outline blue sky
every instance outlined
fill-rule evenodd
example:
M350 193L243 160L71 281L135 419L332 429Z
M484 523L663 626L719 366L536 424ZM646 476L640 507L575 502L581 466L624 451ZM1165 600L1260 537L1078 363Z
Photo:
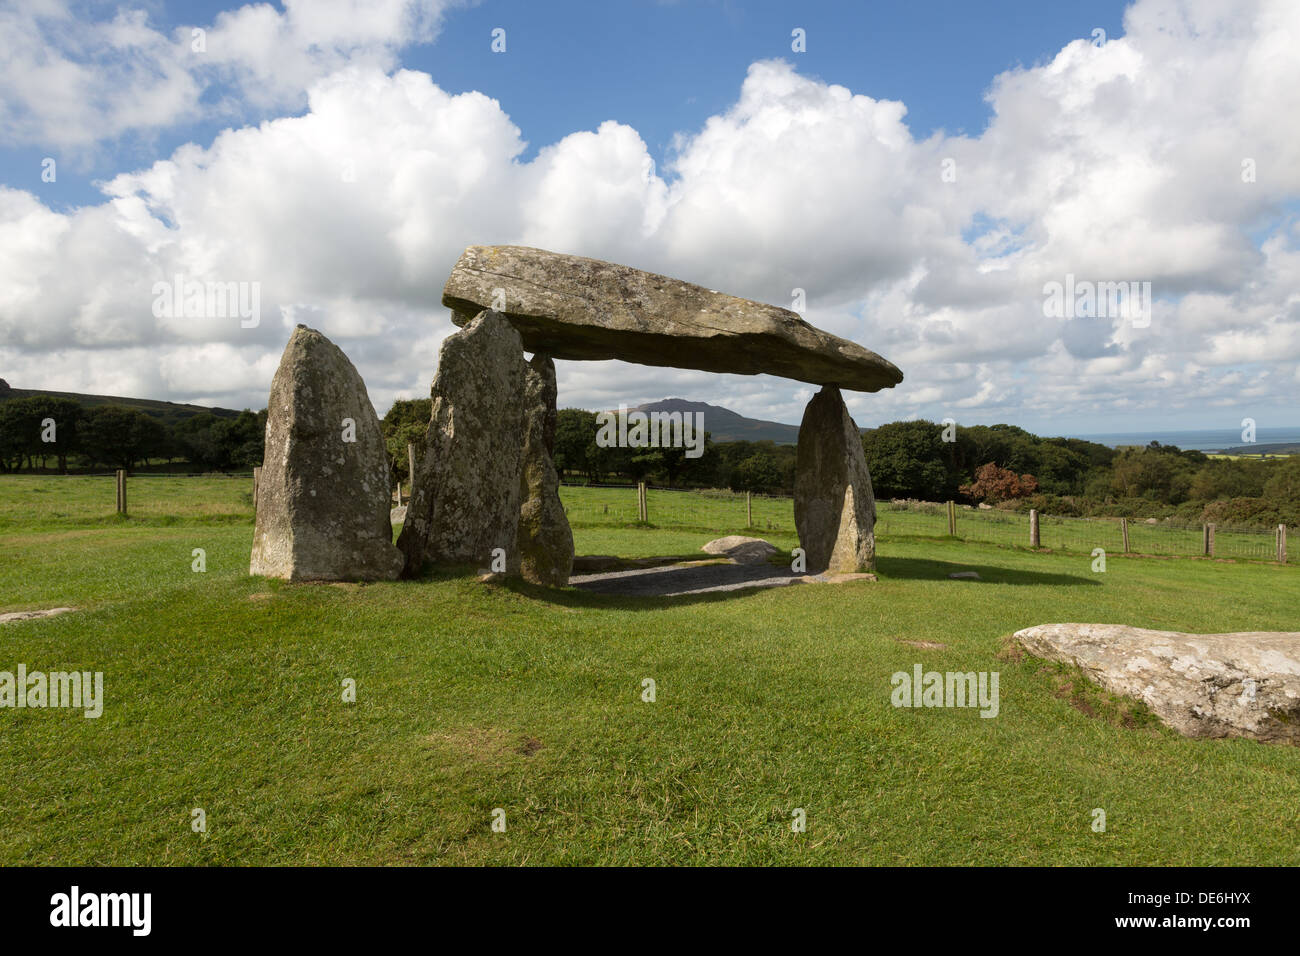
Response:
M806 30L806 52L799 56L800 71L880 98L902 100L908 106L907 124L918 139L937 131L979 134L992 113L983 96L991 78L1002 71L1051 59L1063 44L1102 28L1113 38L1122 34L1123 2L1042 3L1031 0L993 0L977 4L945 0L900 3L790 2L652 2L648 0L500 0L450 10L437 41L411 46L399 57L403 68L425 71L448 92L479 90L499 99L530 145L524 160L573 131L594 129L610 118L636 128L661 167L668 156L676 133L692 131L733 102L739 80L753 60L792 56L792 29ZM145 137L127 136L88 156L78 156L61 176L59 190L48 199L62 208L103 199L94 182L153 160L190 141L205 144L230 123L208 121L178 124ZM210 22L230 4L201 1L141 5L161 33ZM38 188L41 159L51 151L36 146L0 146L0 182L19 188ZM492 29L506 28L507 56L488 56ZM241 120L252 122L279 115L278 111L248 109ZM219 84L207 98L224 96L229 90Z
M1248 414L1264 425L1297 423L1300 308L1297 68L1283 38L1300 35L1296 5L1279 0L1247 0L1230 13L1205 0L1070 3L454 2L411 0L254 7L236 4L49 4L47 15L0 7L0 254L1 374L13 384L135 394L227 405L262 405L288 323L306 318L334 336L359 366L381 415L393 398L425 393L449 325L436 293L459 249L473 242L515 242L627 262L781 305L805 287L809 321L879 351L905 370L903 386L849 401L862 424L907 417L1017 423L1046 433L1232 426ZM761 417L797 422L809 389L781 380L565 362L560 402L594 408L683 394ZM250 332L224 321L181 322L151 315L145 288L177 272L211 281L256 281L269 320ZM1041 286L1069 274L1085 281L1151 281L1155 313L1146 324L1116 316L1046 319ZM331 170L344 163L359 170L341 192ZM43 158L57 160L57 181L41 182ZM205 29L206 49L191 50L190 27ZM806 30L806 52L791 50L793 28ZM505 29L505 53L490 49L495 28ZM950 182L937 174L946 162L961 172Z

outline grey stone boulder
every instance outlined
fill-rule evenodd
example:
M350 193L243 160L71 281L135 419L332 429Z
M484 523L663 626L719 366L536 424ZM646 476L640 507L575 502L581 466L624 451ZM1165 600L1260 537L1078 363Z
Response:
M732 535L710 541L702 546L701 550L707 553L726 556L738 564L765 564L769 557L777 553L778 548L763 539L736 535Z
M794 493L794 516L800 543L805 552L808 572L854 573L875 571L875 548L874 537L875 503L860 433L843 402L839 389L826 385L810 400L803 417L798 436Z
M1109 624L1062 623L1041 625L1017 631L1014 639L1032 656L1077 665L1088 677L1108 691L1142 701L1166 725L1184 735L1194 737L1246 737L1264 741L1300 744L1300 632L1247 632L1198 635Z
M559 495L559 477L552 460L557 420L556 404L557 390L554 362L544 354L537 354L526 367L524 375L524 434L520 478L520 509L515 548L519 574L531 583L552 587L565 587L572 571L574 556L573 536Z
M318 331L300 325L293 331L274 377L269 398L264 460L260 477L250 573L298 581L345 581L397 578L403 564L402 554L392 545L390 469L379 422L360 375L341 350Z
M493 549L504 549L508 567L517 567L516 534L520 516L520 471L524 417L525 362L519 335L501 314L485 309L467 325L444 341L431 391L431 420L417 464L417 472L398 546L405 556L405 575L416 576L426 561L441 563L473 563L478 567L491 567Z
M853 342L816 329L790 310L728 295L676 279L604 261L516 246L469 246L457 262L445 286L442 302L453 311L453 321L462 325L481 310L500 305L521 336L526 351L547 353L557 359L594 360L618 359L641 364L744 374L767 374L862 391L875 391L899 384L903 375L891 362Z

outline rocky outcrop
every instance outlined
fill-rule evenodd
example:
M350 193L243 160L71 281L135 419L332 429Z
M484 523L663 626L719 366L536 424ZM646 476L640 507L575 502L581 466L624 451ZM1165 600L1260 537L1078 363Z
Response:
M516 246L471 246L461 255L444 288L443 303L453 311L453 321L460 325L484 308L500 308L520 333L524 349L563 359L594 360L617 359L640 364L745 374L771 374L817 384L870 392L898 384L903 374L890 362L855 343L814 328L790 310L719 293L691 283L603 261Z
M825 386L809 401L800 428L797 448L794 496L795 521L800 543L805 552L808 572L854 573L875 571L874 521L875 505L859 430L847 410L837 387Z
M1245 632L1200 635L1108 624L1044 624L1016 632L1015 640L1033 656L1077 665L1088 677L1108 691L1142 701L1164 724L1189 737L1241 737L1300 744L1300 632Z
M519 574L530 583L559 588L567 584L573 567L574 545L571 530L558 492L559 478L552 460L557 420L556 402L557 390L554 363L546 354L537 354L525 369L523 405L524 409L523 444L520 477L520 509L515 549ZM508 562L507 569L511 571L513 562Z
M520 471L524 422L524 385L526 365L520 339L504 316L485 309L460 331L445 339L432 389L431 420L418 461L412 493L398 546L405 555L405 575L417 575L425 561L474 564L490 568L494 549L504 549L508 567L517 567L516 533L520 517Z
M391 494L389 466L378 420L362 379L344 353L319 332L299 324L291 336L273 380L268 406L264 460L260 475L250 573L295 581L389 579L398 576L404 560L393 544L389 512Z

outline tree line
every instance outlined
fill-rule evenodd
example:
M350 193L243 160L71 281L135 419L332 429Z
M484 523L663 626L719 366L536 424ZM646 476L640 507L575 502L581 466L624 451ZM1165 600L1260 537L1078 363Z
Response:
M922 420L890 423L864 431L862 441L876 497L974 503L1061 515L1162 517L1227 524L1300 525L1300 456L1270 459L1218 458L1153 442L1146 447L1117 449L1080 439L1041 437L1011 425L957 427ZM199 412L172 425L138 409L117 405L84 406L66 397L36 396L0 401L0 472L107 467L133 470L149 462L187 462L194 471L246 470L262 462L267 410L245 410L232 418ZM699 457L687 457L685 448L601 447L596 412L563 408L558 412L554 462L564 481L587 483L651 481L665 486L715 488L785 495L793 494L796 447L767 441L715 442L707 432ZM432 410L428 398L395 401L380 425L396 481L407 481L407 443L422 444Z
M232 419L201 412L171 425L136 408L110 404L87 407L72 399L47 396L34 396L0 401L0 472L47 470L52 466L60 473L102 467L119 468L132 471L150 462L188 462L195 470L214 471L246 470L262 462L266 412L245 410Z

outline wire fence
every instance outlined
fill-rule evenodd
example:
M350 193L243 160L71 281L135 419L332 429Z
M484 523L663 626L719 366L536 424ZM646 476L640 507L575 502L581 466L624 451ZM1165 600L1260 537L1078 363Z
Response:
M717 532L770 532L774 534L796 534L792 497L750 495L723 490L645 489L646 511L642 519L638 487L625 485L562 486L561 495L571 526L588 527L634 524L642 521L663 528ZM1039 515L1038 547L1050 550L1089 552L1101 547L1109 554L1127 553L1162 556L1208 556L1275 561L1285 555L1284 533L1268 529L1233 527L1187 527L1166 522ZM952 513L957 539L1013 547L1032 547L1031 520L1028 514L953 505ZM949 537L949 509L946 503L908 502L878 502L875 534L882 539L892 536Z
M116 514L160 520L251 520L255 516L256 474L203 475L106 473L99 475L39 476L5 475L0 486L0 527L42 523L70 524L103 520ZM796 536L793 498L717 490L655 488L626 485L564 485L559 491L569 522L575 528L615 527L642 524L673 530ZM1175 525L1170 522L1038 515L1038 548L1086 553L1102 547L1108 554L1127 553L1162 556L1201 556L1272 561L1296 561L1286 550L1286 529ZM948 537L953 529L957 539L1013 547L1032 547L1031 518L1027 514L926 502L877 502L876 535L884 540L893 536Z

